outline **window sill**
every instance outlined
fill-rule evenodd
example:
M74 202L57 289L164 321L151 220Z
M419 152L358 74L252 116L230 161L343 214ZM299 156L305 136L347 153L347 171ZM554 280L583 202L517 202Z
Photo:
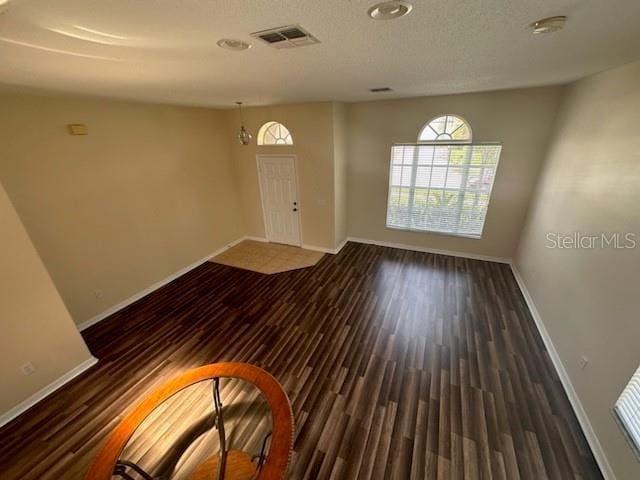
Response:
M482 239L482 234L478 235L479 236L474 235L464 234L452 232L436 231L432 230L424 230L385 225L385 228L393 230L404 231L426 234L444 236L449 236L474 240L478 240Z

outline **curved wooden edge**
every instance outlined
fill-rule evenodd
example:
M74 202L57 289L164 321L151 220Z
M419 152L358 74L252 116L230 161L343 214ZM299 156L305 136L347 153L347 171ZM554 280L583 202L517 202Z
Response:
M217 377L242 379L257 386L266 397L271 410L273 429L269 452L267 459L257 478L261 480L279 480L283 478L289 463L293 440L294 431L293 414L289 400L281 385L271 374L256 366L237 362L227 362L207 365L187 371L164 384L149 394L126 416L109 436L98 453L85 477L85 480L111 480L114 466L126 444L138 427L151 412L174 394L196 383Z

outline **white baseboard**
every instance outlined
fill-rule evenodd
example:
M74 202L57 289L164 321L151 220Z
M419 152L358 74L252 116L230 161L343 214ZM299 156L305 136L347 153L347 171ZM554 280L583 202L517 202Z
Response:
M301 244L300 247L301 248L309 250L318 251L325 253L336 253L336 251L334 250L323 247L307 244ZM265 237L244 236L241 240L249 240L266 243L270 241Z
M240 241L249 240L266 243L268 242L268 239L265 237L250 236L246 236L242 238L236 243L239 243Z
M261 240L257 237L241 237L228 244L209 255L198 260L150 286L119 303L111 307L88 320L77 325L78 329L82 331L99 322L140 299L197 267L226 250L234 246L244 240L249 239L260 241L266 241L266 239Z
M349 238L345 238L338 246L334 251L333 253L336 254L340 252L348 242L349 240Z
M348 239L345 239L337 248L333 249L312 245L307 244L303 244L302 243L301 248L309 250L317 251L330 254L337 254L344 246L347 243Z
M512 261L511 266L512 271L542 338L551 359L575 413L593 453L605 479L610 480L615 480L616 478L602 447L595 433L584 408L573 386L568 374L556 349L530 293L527 289L523 279L514 263Z
M333 251L334 250L324 247L323 247L307 244L302 244L300 247L304 249L326 253L332 253Z
M352 241L357 243L370 244L394 248L406 250L430 253L458 257L501 263L511 264L511 259L506 258L489 256L457 251L445 250L431 248L398 243L395 243L355 237L348 237L347 241Z
M95 357L91 357L72 369L56 380L34 394L8 411L0 416L0 428L36 404L46 397L54 392L73 379L97 363L98 361Z

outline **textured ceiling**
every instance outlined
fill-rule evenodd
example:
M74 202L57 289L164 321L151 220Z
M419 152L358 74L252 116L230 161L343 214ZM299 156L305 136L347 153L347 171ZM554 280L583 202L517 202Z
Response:
M365 15L372 0L11 0L0 15L0 83L44 88L76 93L181 104L228 106L238 99L254 104L331 100L348 101L441 94L562 83L640 58L640 0L415 0L412 14L394 21L373 21ZM251 39L249 33L292 23L299 23L319 39L321 44L280 51ZM568 15L566 29L554 35L533 36L527 27L533 20L552 15ZM216 40L229 37L250 41L254 47L245 52L231 52L216 47ZM369 87L392 86L394 93L371 94Z

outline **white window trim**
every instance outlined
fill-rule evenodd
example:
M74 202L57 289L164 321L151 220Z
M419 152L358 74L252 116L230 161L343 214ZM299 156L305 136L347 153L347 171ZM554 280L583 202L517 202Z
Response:
M640 411L628 411L640 403L640 366L635 371L618 398L612 410L612 413L615 419L636 457L640 462L640 427L637 422L640 422ZM631 420L632 425L629 425L628 421L619 411L625 409L627 417L635 417L635 426L633 420Z
M289 129L281 122L270 120L272 121L265 122L260 128L258 132L257 139L257 146L274 147L290 147L294 145L293 135ZM291 143L265 143L264 140L265 135L268 133L269 129L274 126L279 126L283 128L287 133L288 138L291 140ZM269 133L273 138L277 138L275 136Z
M385 213L385 228L392 230L405 231L433 235L437 235L470 239L475 240L482 240L486 224L486 218L492 199L493 188L495 184L499 162L499 158L495 168L495 176L490 188L487 193L488 197L485 217L479 235L473 235L455 232L451 232L436 230L418 229L407 227L401 227L388 224L389 202L392 188L393 162L390 154L388 180L388 188ZM452 145L461 145L480 146L484 145L493 146L502 146L502 142L480 142L474 143L468 140L448 142L439 141L423 141L416 143L395 143L391 146L416 146L433 145L437 146ZM414 185L417 168L413 168L412 177L412 185ZM460 189L455 189L455 191L460 191ZM415 166L415 157L413 164Z
M459 115L453 114L442 114L434 117L429 120L421 129L418 134L418 138L417 143L422 144L436 143L441 144L445 143L456 144L467 144L472 143L473 135L473 131L469 123L464 118ZM431 128L432 131L437 134L437 132L431 126L434 121L443 117L451 117L459 119L466 127L469 133L469 137L467 139L457 140L453 139L453 138L446 141L442 140L421 140L422 135L427 128ZM452 132L453 133L463 125L461 125Z

